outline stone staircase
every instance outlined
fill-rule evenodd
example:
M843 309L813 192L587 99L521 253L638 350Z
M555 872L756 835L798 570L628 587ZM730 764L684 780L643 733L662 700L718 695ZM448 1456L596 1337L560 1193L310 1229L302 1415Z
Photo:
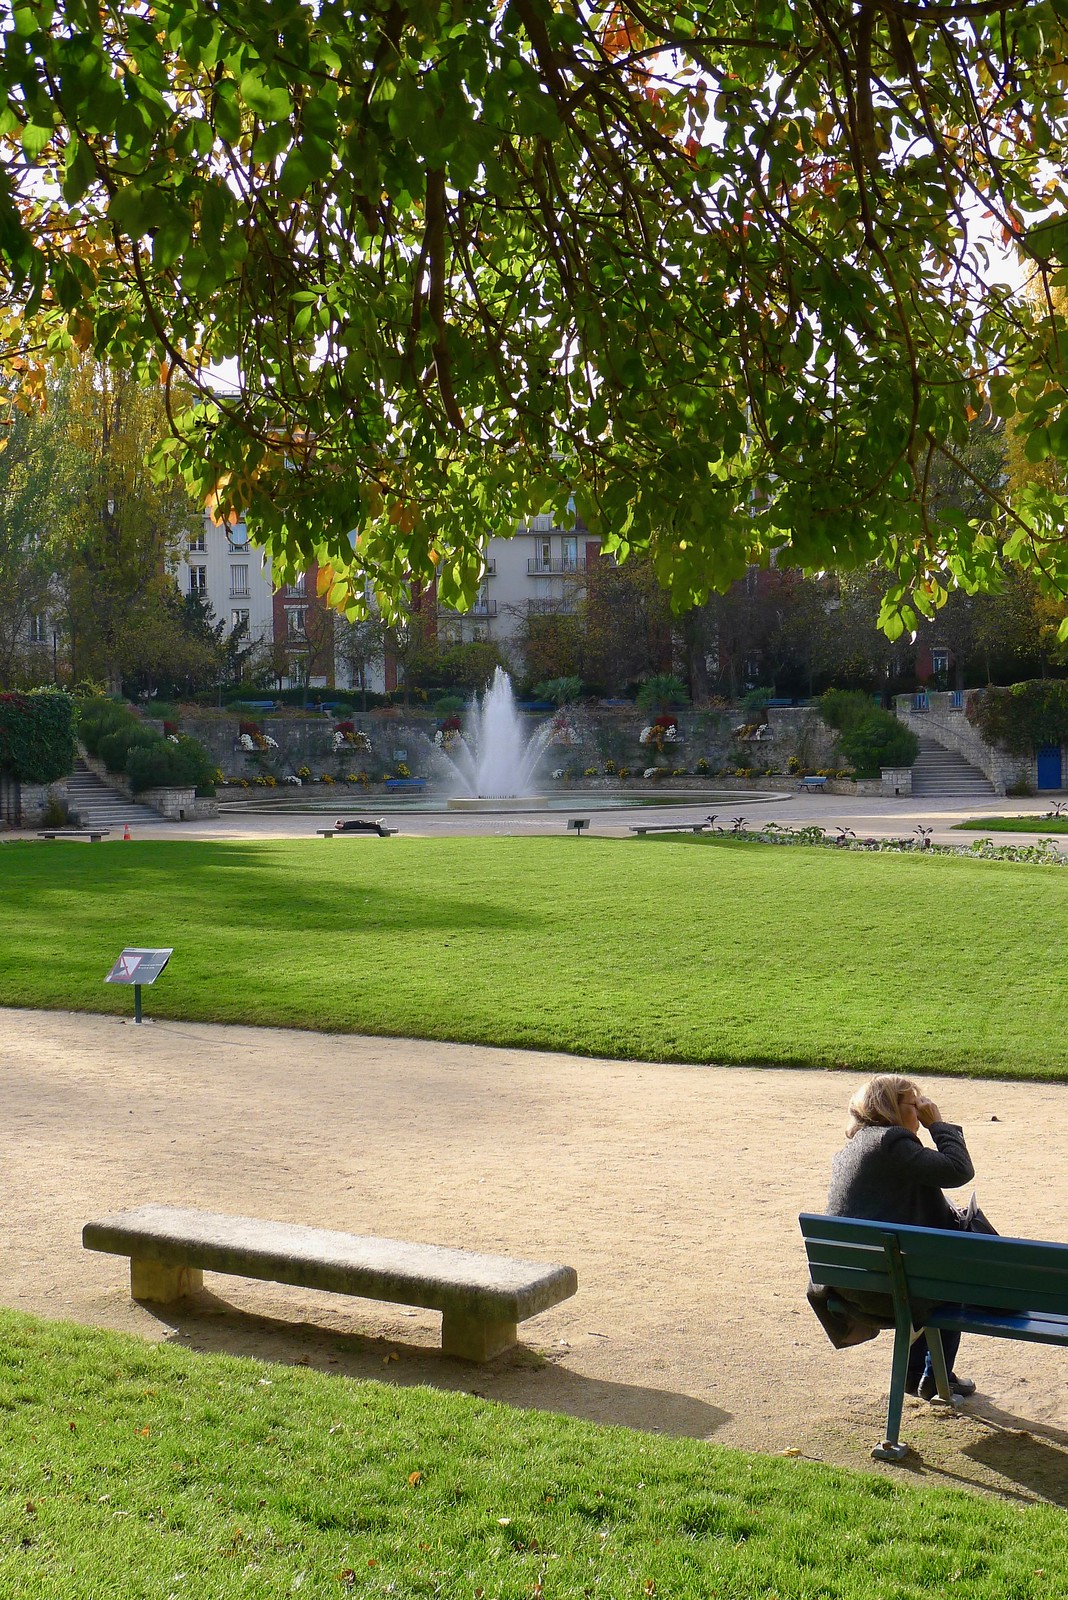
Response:
M67 781L68 807L73 817L76 813L80 827L120 829L129 824L160 823L163 819L158 812L108 787L89 770L82 758L76 758L74 771Z
M931 736L919 735L919 755L912 769L912 795L927 798L990 797L996 792L987 777L957 752L947 748Z

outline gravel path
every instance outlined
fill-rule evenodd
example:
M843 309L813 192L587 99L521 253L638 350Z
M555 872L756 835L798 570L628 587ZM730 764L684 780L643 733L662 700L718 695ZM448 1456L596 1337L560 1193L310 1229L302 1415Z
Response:
M835 1353L804 1301L805 1267L795 1216L821 1206L853 1079L837 1073L653 1065L464 1046L161 1022L138 1027L101 1016L0 1011L0 1057L5 1185L0 1303L37 1314L356 1376L471 1390L513 1404L896 1474L869 1462L868 1449L881 1434L890 1340ZM441 1357L435 1314L228 1278L208 1278L209 1292L177 1313L155 1314L129 1300L126 1262L82 1250L79 1229L91 1216L154 1200L566 1262L579 1269L578 1297L523 1325L520 1351L477 1369ZM965 1342L958 1365L980 1388L968 1411L944 1416L908 1401L903 1435L918 1448L904 1476L1068 1504L1068 1368L1062 1351L991 1340ZM946 1116L965 1123L983 1205L1005 1233L1065 1238L1068 1087L942 1080L935 1091Z

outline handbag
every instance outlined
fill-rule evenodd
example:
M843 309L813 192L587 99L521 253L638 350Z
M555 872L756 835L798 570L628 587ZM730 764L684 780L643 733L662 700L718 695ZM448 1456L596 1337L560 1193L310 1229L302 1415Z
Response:
M992 1224L979 1206L974 1191L966 1209L958 1212L959 1223L961 1231L998 1236L998 1231Z

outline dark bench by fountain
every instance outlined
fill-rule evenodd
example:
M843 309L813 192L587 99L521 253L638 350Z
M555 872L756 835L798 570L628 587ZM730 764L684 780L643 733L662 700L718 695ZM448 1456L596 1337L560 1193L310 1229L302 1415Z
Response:
M392 837L398 830L388 828L382 819L347 818L338 820L332 828L315 830L318 836L330 838L340 835L373 834L382 837Z
M448 1355L483 1362L516 1345L518 1323L574 1295L578 1286L576 1270L568 1266L188 1209L149 1205L85 1224L82 1237L85 1248L130 1257L132 1299L167 1304L201 1288L206 1270L442 1311L442 1351Z

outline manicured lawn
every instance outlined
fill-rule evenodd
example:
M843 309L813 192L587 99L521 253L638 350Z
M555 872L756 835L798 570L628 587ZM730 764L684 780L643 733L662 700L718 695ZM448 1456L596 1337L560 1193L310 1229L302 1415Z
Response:
M101 1600L101 1596L218 1600L373 1596L580 1600L590 1596L805 1600L919 1600L946 1593L965 1600L1022 1600L1054 1594L1068 1558L1068 1521L1059 1509L1020 1506L787 1460L760 1457L533 1412L521 1413L462 1394L361 1383L294 1368L209 1356L2 1312L0 1316L0 1388L5 1468L0 1485L0 1589L6 1600Z
M646 840L470 838L216 843L7 844L0 847L0 1004L132 1013L132 994L102 981L123 945L174 945L172 964L145 998L146 1015L425 1037L648 1059L830 1066L1068 1078L1068 870L1030 865L772 847L685 835Z
M1051 835L1068 833L1068 815L1053 817L1037 815L1023 815L1015 817L993 817L970 820L954 825L954 829L985 832L1021 832Z

